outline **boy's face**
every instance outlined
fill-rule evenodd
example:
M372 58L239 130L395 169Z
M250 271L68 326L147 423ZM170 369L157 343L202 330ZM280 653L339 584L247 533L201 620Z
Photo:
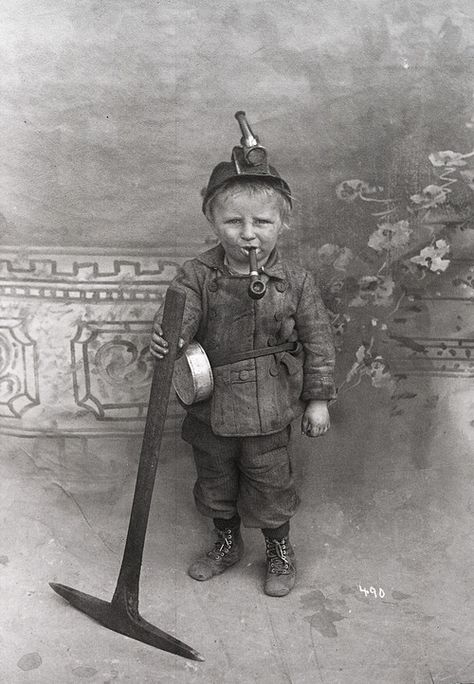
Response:
M232 194L224 193L214 199L211 224L225 251L230 265L244 272L248 271L249 258L248 253L248 247L257 247L256 255L259 263L264 264L275 246L283 226L281 218L279 198L275 195L252 194L245 190L241 190Z

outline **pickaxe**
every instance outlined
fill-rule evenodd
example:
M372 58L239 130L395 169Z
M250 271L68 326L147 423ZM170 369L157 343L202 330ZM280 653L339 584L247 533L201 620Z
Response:
M205 660L197 651L146 621L140 615L138 609L139 580L146 532L160 448L165 422L173 372L185 303L185 294L181 291L169 288L166 295L162 324L164 336L169 345L169 352L159 363L155 363L149 402L126 543L116 588L112 600L108 602L58 583L50 583L51 588L75 607L108 628L137 640L186 658L201 661Z

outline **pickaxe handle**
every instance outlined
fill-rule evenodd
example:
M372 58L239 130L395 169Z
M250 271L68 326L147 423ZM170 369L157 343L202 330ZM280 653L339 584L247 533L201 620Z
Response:
M130 610L138 610L138 600L139 582L146 532L160 449L165 423L174 367L183 317L186 296L183 291L169 288L166 295L162 323L164 337L168 343L168 355L155 363L145 427L129 524L122 563L112 603L121 605L125 602Z

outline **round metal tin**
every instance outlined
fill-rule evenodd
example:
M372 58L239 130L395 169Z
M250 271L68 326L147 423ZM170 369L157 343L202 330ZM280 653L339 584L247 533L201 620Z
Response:
M211 396L214 386L214 382L211 365L207 356L201 345L197 342L193 341L188 346L186 350L182 356L176 360L174 368L173 381L173 386L180 400L186 405L190 405L207 399Z

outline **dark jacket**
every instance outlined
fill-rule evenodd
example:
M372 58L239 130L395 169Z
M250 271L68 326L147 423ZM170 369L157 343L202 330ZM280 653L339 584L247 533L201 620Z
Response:
M249 276L232 274L224 263L224 249L219 245L184 263L172 285L185 289L186 303L182 332L186 344L194 339L200 343L212 361L212 357L260 348L298 339L302 348L299 353L282 352L213 367L215 387L211 399L184 408L191 414L212 426L213 433L224 436L246 436L268 434L281 430L300 414L309 400L328 400L335 397L333 375L335 356L332 331L319 291L310 274L301 267L283 259L275 249L264 268L264 272L268 278L266 294L261 300L252 300L247 293Z

